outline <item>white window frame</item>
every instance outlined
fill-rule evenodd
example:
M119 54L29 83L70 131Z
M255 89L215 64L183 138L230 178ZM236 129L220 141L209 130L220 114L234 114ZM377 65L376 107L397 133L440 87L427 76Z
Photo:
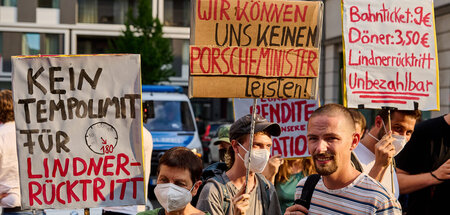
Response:
M164 38L173 39L182 39L189 40L190 38L190 27L182 27L168 26L164 26L163 29L163 36ZM152 1L153 15L154 17L159 19L163 24L164 22L164 0L154 0ZM169 77L169 80L174 84L186 86L188 85L189 75L189 70L186 72L181 71L181 76L182 77L178 76ZM157 8L157 11L155 11L155 8Z
M63 39L64 43L64 47L63 52L65 53L60 53L65 55L69 53L70 41L70 30L68 29L54 29L44 28L41 26L34 25L21 27L16 24L13 26L6 26L4 25L0 26L0 31L2 32L6 32L27 33L40 33L57 34L61 34L65 37ZM0 75L1 76L5 76L10 77L12 73L12 71L4 72L6 71L1 70Z

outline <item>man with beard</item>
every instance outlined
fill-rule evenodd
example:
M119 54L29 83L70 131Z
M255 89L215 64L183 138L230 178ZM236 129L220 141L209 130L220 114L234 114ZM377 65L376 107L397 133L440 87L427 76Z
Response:
M388 111L384 108L376 116L374 125L371 128L365 137L361 139L361 143L355 148L354 152L361 167L362 167L362 171L378 181L389 191L394 193L398 199L399 193L399 187L396 173L393 167L391 170L390 165L394 156L400 152L411 137L417 120L421 118L421 112L418 110L414 111L400 110L390 110L391 124L391 130L388 132Z
M307 138L308 149L313 158L316 170L321 176L314 190L311 201L311 206L309 210L300 205L296 204L287 209L285 215L312 214L401 214L401 207L397 200L376 181L367 175L356 170L351 163L351 152L358 145L360 137L359 133L355 132L355 127L352 116L348 109L339 104L327 104L317 109L311 116L308 123ZM296 190L296 199L300 198L306 179L302 179L299 183Z

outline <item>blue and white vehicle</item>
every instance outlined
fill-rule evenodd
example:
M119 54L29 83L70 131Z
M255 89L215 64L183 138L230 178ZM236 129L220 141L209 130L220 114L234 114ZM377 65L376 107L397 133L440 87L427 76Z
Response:
M164 153L164 152L173 147L180 146L189 148L200 156L203 154L202 145L197 130L195 119L189 98L184 94L182 88L178 86L168 86L142 85L142 101L147 112L148 118L144 120L144 127L148 129L151 133L153 138L153 148L151 164L151 170L150 185L156 185L156 172L159 159Z

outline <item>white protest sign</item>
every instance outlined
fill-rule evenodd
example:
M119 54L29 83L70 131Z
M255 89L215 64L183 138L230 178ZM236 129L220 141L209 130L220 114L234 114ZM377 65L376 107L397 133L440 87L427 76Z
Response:
M35 56L13 57L13 70L12 79L20 178L22 207L26 209L65 208L82 208L144 204L145 200L142 162L143 164L141 133L142 124L141 111L140 55L95 55L93 56Z
M438 65L435 30L433 0L428 0L343 0L342 14L343 24L345 75L344 103L349 108L380 108L385 106L408 110L418 109L423 110L439 110L439 100Z
M310 156L307 147L307 141L306 137L307 131L307 122L310 116L317 108L317 104L316 100L292 99L258 99L257 102L256 113L261 115L269 121L277 123L281 126L282 131L280 136L276 137L272 137L273 143L271 155L275 155L280 154L283 158L305 157ZM243 116L253 113L253 99L234 99L234 111L236 120Z

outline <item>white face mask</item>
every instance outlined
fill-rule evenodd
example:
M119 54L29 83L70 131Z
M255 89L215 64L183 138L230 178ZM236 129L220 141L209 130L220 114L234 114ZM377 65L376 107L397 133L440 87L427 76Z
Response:
M396 152L394 156L396 155L403 149L406 144L407 143L406 138L405 136L392 134L392 137L396 139L391 143L394 145L395 149Z
M240 147L246 151L245 158L244 160L238 152L239 157L244 161L245 167L250 169L250 170L251 171L255 173L261 173L264 169L268 161L270 156L270 152L268 150L262 149L253 149L250 164L250 168L249 167L248 163L249 151L244 148L240 143L238 143Z
M395 156L403 149L407 142L406 139L406 137L401 135L392 134L391 136L395 139L392 143L394 146L396 151L394 156ZM368 135L377 141L381 141L379 139L374 136L369 132ZM383 120L383 126L385 130L386 134L387 132L385 125Z
M158 201L167 212L177 211L182 209L186 207L187 204L191 202L192 198L191 192L194 186L192 186L191 190L188 190L184 188L171 183L165 183L163 184L157 184L154 190L155 195Z

